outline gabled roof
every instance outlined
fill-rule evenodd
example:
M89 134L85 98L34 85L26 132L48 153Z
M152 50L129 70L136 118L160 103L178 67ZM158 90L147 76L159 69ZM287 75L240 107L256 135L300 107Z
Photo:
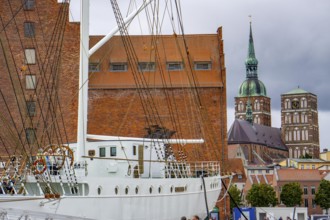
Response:
M256 144L263 145L268 147L286 151L288 150L281 138L281 132L279 128L277 128L256 124L251 124L245 120L235 119L235 120L230 129L228 133L228 144Z
M241 159L239 158L235 158L233 159L228 159L229 172L230 171L235 173L238 174L234 176L233 182L244 182L246 181L246 177L245 175L243 163ZM240 179L239 180L238 175L241 175L242 178Z
M322 179L322 175L320 174L319 170L315 170L309 169L310 170L304 169L305 170L297 169L281 169L277 170L278 181L319 181Z

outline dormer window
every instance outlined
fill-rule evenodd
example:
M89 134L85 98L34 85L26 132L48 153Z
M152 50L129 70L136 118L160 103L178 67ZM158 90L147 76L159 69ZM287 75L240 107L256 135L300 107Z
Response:
M139 71L146 72L156 71L155 70L155 63L153 62L140 62L139 61L138 66Z
M183 69L183 65L182 62L168 62L167 65L167 70L172 71L178 71Z
M195 62L195 70L211 70L211 68L212 66L210 61L201 61L199 62Z
M100 72L100 64L98 63L89 63L89 72Z
M110 63L110 71L113 72L126 72L128 68L127 63L125 62L118 62L114 63Z

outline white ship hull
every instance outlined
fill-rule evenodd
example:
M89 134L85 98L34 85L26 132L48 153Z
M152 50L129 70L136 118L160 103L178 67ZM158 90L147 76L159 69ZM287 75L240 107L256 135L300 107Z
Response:
M78 218L101 219L177 219L181 216L191 217L196 214L202 217L206 217L206 207L203 187L201 178L187 178L183 179L120 179L114 179L110 182L91 181L88 196L82 196L64 195L57 199L45 199L45 196L1 195L0 198L1 209L12 208L25 210L29 210L31 219L33 219L33 212L43 213L45 218L50 214L59 214ZM213 208L219 196L221 186L219 177L205 177L206 195L209 209ZM101 188L108 193L104 195L97 195L97 187L107 183L107 188ZM185 192L175 192L175 186L182 186ZM115 194L115 187L118 187L118 194ZM150 187L153 189L150 194ZM138 192L136 192L135 188L138 188ZM125 190L128 186L128 192Z

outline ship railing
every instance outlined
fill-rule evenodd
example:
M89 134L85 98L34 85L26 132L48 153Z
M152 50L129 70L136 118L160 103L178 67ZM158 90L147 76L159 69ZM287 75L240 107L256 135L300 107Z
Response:
M219 175L220 173L220 163L216 161L210 161L206 162L168 162L165 167L165 177L168 178L187 178L205 176L212 176Z

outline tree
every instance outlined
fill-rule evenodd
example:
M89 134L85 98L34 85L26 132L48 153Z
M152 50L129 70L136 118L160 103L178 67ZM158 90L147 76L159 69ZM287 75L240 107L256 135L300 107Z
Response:
M326 214L328 214L328 210L330 207L330 181L325 180L323 179L320 183L318 190L316 193L315 198L315 203L321 207L321 208L326 210Z
M242 204L241 196L241 192L237 187L236 185L232 185L229 190L230 191L228 191L231 197L230 204L230 208L232 213L232 209L237 206L241 206Z
M268 207L275 206L278 202L275 191L270 185L265 184L261 183L263 184L253 184L251 189L249 190L247 195L246 198L249 204L250 204L254 207Z
M303 159L312 159L312 155L310 155L307 153L304 154L306 155L301 155L300 158Z
M301 188L299 183L295 182L293 182L291 183L286 184L282 187L282 191L280 195L280 198L283 203L284 204L288 207L292 207L301 204L303 192Z

